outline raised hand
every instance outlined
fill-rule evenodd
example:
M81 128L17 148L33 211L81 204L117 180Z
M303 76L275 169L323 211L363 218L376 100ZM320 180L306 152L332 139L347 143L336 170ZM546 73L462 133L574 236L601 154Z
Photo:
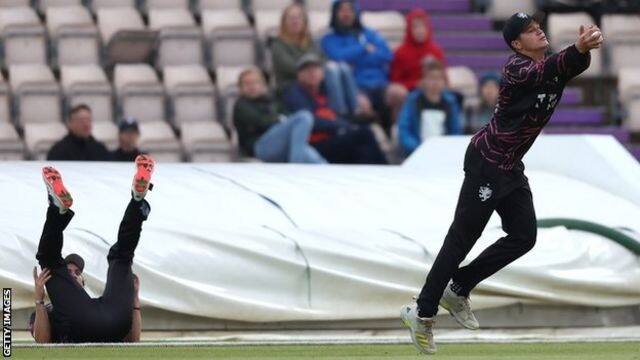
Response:
M46 268L38 275L37 267L34 267L33 271L33 275L35 287L35 301L43 301L45 294L45 284L52 276L49 269Z
M575 44L575 45L579 52L584 53L593 49L600 48L604 40L603 36L599 28L595 25L591 25L587 27L581 24L579 31L579 37Z

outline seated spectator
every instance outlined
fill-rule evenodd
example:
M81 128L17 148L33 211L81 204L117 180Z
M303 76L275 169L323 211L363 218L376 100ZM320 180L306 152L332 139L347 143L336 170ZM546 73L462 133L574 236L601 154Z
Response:
M321 44L323 50L329 59L339 62L346 62L352 67L358 87L367 95L373 107L381 117L382 124L389 135L392 122L406 97L407 91L402 86L389 83L388 74L388 67L393 57L392 53L383 37L377 32L362 25L360 21L360 12L355 0L338 0L333 3L330 27L331 25L332 31L323 37Z
M324 159L308 142L309 136L313 127L313 116L307 111L299 111L288 117L281 115L278 111L275 101L269 96L265 79L261 71L256 68L248 68L239 75L238 82L240 96L234 106L233 113L233 121L238 133L241 150L248 156L254 156L265 162L322 163L327 163Z
M89 161L108 161L110 157L109 152L103 143L96 140L92 135L92 113L90 107L84 104L80 104L72 108L70 112L66 123L69 133L52 147L48 153L47 160Z
M128 117L121 121L118 125L119 134L118 135L119 147L115 151L111 153L111 161L129 162L133 162L141 152L138 147L138 145L140 134L138 123L136 119Z
M455 94L446 89L446 76L444 67L440 62L431 61L423 70L423 79L418 88L409 94L399 115L398 124L400 145L406 156L411 154L426 138L443 135L454 135L461 134L462 123L460 106Z
M424 10L416 9L408 13L406 17L406 34L403 42L395 51L393 60L391 64L390 77L394 83L399 83L409 90L413 90L422 77L422 62L424 58L431 57L443 63L444 63L444 53L440 46L433 40L433 32L429 16Z
M296 81L297 63L304 54L311 53L321 56L321 52L314 42L308 28L308 16L300 4L295 3L286 7L281 16L279 35L270 43L273 68L276 82L277 94L281 94L291 83ZM354 115L362 113L371 114L371 106L367 99L360 98L355 80L349 66L344 63L328 62L325 67L325 76L329 90L329 100L336 111L342 115Z
M469 133L475 133L487 124L491 119L494 113L498 100L501 79L499 74L491 72L483 75L479 82L480 86L479 89L480 103L478 107L471 112L468 130Z
M293 112L304 110L310 111L314 117L313 131L310 138L310 142L330 163L384 164L387 162L373 134L368 125L359 125L350 123L347 119L339 116L329 104L322 66L322 60L313 54L309 54L302 57L298 64L297 82L290 86L284 94L283 100L288 111Z

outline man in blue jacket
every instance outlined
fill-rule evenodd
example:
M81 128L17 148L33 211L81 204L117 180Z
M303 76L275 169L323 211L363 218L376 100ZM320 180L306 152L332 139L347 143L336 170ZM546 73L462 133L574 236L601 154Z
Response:
M402 86L389 83L389 65L394 55L383 37L375 31L362 25L360 19L360 12L357 2L353 0L337 0L333 2L330 26L333 30L322 38L321 45L323 50L329 59L339 62L346 62L352 67L358 87L368 96L374 108L381 116L384 128L388 133L395 117L408 93Z
M325 159L331 163L364 164L386 164L387 161L377 142L373 133L368 125L362 125L354 124L337 114L336 109L332 108L328 99L321 59L313 54L307 54L300 59L297 65L297 81L290 86L283 94L283 103L288 112L293 113L304 110L313 113L314 122L312 132L309 138L309 142Z
M425 65L423 72L423 78L418 88L410 93L401 110L398 119L399 136L400 144L405 155L409 155L428 137L443 135L457 135L462 133L462 122L460 105L455 94L446 90L446 75L443 65L437 61L431 61Z

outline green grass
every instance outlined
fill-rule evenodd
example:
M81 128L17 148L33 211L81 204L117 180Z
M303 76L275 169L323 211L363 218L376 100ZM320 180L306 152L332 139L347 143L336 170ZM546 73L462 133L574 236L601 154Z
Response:
M13 348L13 357L17 359L144 359L373 359L425 359L425 355L420 357L411 345L301 345L297 346L243 346L221 347L179 347L75 348ZM439 346L438 354L429 358L447 360L487 360L504 359L527 360L640 360L640 342L626 342L624 343L551 343L519 344L443 344Z

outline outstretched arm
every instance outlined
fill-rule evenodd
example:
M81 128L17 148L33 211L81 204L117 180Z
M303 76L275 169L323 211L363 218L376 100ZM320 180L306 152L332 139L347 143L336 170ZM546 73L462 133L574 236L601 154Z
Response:
M130 331L127 335L123 341L126 342L140 342L141 327L141 323L142 323L140 307L139 295L139 278L134 273L133 277L134 281L134 305L133 311L132 326Z
M588 68L590 63L590 50L599 48L603 44L603 39L599 29L594 25L587 28L580 26L580 35L575 44L559 52L548 57L542 61L534 62L522 57L514 57L505 67L504 75L506 81L516 86L529 85L538 85L557 77L561 77L567 80L579 74Z
M36 304L35 319L33 325L32 335L37 343L47 343L51 342L51 328L47 310L44 304L44 300L45 292L44 287L46 283L51 277L50 270L45 268L38 276L37 269L35 266L33 270L33 275L35 286L35 300Z

